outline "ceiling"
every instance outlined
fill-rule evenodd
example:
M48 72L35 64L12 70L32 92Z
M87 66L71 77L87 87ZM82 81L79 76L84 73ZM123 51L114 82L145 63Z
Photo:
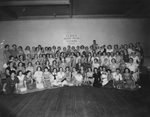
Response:
M149 18L150 16L150 0L0 0L0 20L12 20L27 19L46 18L69 17L67 18L74 17L110 17L137 18Z

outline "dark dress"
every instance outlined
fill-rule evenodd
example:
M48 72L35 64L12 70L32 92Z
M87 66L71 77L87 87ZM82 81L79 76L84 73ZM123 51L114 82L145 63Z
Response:
M94 73L93 75L94 81L93 86L96 87L101 87L102 86L101 81L101 74L99 73Z
M25 76L24 81L26 81L26 85L28 90L32 90L36 88L36 85L34 81L33 83L33 79L30 77Z
M13 81L11 78L12 77L10 77L6 79L6 85L5 90L6 88L6 94L12 94L15 90L15 84L19 83L19 80L16 76Z

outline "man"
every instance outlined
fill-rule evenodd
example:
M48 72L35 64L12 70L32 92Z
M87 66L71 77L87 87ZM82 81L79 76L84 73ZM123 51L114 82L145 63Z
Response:
M98 46L98 43L97 45L96 40L93 40L93 44L91 45L93 48L93 50L97 50Z

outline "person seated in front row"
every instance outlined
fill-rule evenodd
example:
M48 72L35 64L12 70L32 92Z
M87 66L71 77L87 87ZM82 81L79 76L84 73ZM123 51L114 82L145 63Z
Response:
M28 90L27 89L24 84L24 81L25 75L24 75L22 70L19 70L17 74L18 80L19 78L19 83L17 87L18 91L21 92Z
M42 69L40 66L38 66L35 73L33 74L35 75L33 75L36 82L36 88L41 89L45 88L44 87L44 79Z
M19 85L19 80L16 75L16 71L11 71L10 73L10 77L6 79L6 83L4 83L3 88L4 93L7 94L11 94L17 92L18 92L17 89L18 83Z
M93 85L95 87L101 87L102 86L101 81L101 73L97 71L99 70L97 68L93 68L95 69L92 71L94 71L93 76L94 80Z
M82 76L80 71L78 71L76 76L75 77L75 86L81 86L83 80L83 76Z
M51 80L53 76L52 75L49 71L50 70L46 67L45 66L43 75L44 79L44 87L46 88L50 88L51 86Z
M122 85L123 81L122 74L121 74L119 69L117 67L116 72L113 73L113 82L114 88L121 89L123 84Z
M88 68L88 72L87 70L85 82L89 85L93 86L93 83L94 81L92 68Z
M129 68L125 68L124 71L123 75L124 83L124 88L134 89L135 88L135 84L133 79L132 78L132 73L131 73Z
M24 79L24 82L23 80L25 87L28 89L26 90L31 90L36 89L36 85L35 81L32 76L32 72L28 70L29 71L26 71Z
M102 67L101 76L102 86L106 85L108 82L108 74L105 67Z

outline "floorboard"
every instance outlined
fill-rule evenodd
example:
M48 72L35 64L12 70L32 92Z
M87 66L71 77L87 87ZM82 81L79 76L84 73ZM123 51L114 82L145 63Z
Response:
M143 98L144 100L148 94L145 94L144 91L148 92L149 90L140 89L136 91L127 91L114 89L98 88L91 87L85 86L81 86L83 87L63 87L54 89L50 89L33 93L19 95L15 94L11 95L5 95L1 93L0 94L0 117L101 117L99 116L106 117L149 117L150 115L148 107L143 103L142 102Z

